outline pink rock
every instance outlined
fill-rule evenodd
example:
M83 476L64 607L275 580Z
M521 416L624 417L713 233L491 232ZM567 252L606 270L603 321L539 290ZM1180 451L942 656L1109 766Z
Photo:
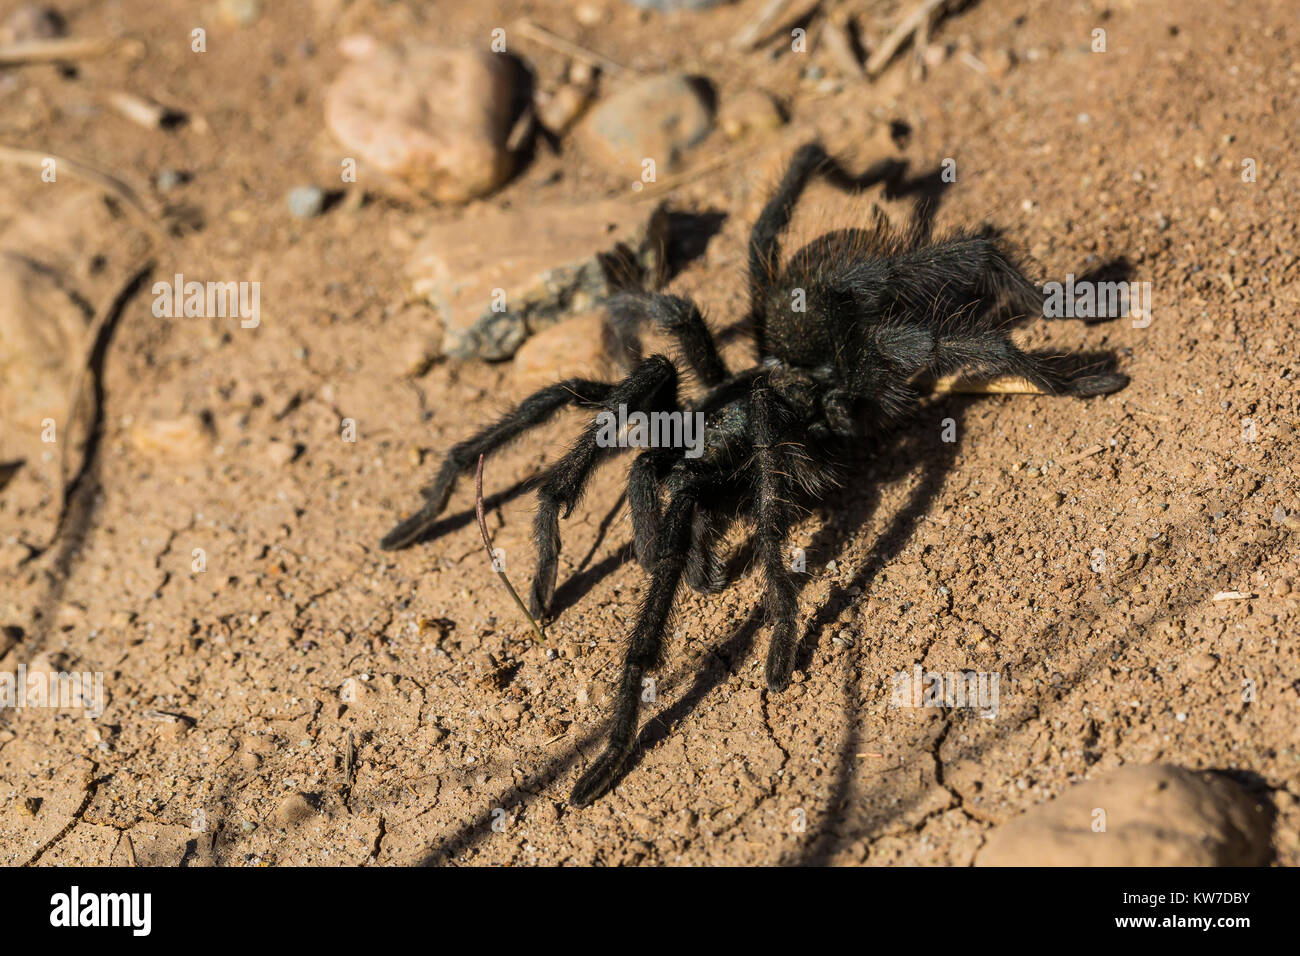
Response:
M490 193L504 182L512 170L512 157L506 145L513 116L513 105L522 74L516 61L506 55L422 45L405 48L377 48L350 63L327 90L325 101L326 122L335 138L358 159L437 201L461 202Z

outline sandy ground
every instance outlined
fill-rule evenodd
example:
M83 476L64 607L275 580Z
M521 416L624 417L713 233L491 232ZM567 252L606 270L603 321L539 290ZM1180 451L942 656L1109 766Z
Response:
M25 461L0 496L0 671L26 666L103 672L108 706L98 719L48 708L0 712L0 862L169 864L970 864L991 827L1085 779L1120 765L1161 761L1228 772L1276 807L1276 860L1299 863L1300 779L1296 437L1297 115L1300 69L1290 3L986 1L946 21L934 38L954 49L920 81L900 61L880 80L827 89L799 77L808 60L734 52L725 41L761 3L656 17L604 0L602 24L582 26L563 2L476 3L442 16L402 3L265 10L251 28L211 23L206 55L188 52L193 16L169 5L127 0L68 13L76 35L131 35L147 43L147 58L85 61L74 78L43 65L0 74L0 142L92 160L144 188L160 168L188 169L194 178L167 200L193 206L197 228L153 251L129 215L77 180L10 174L0 198L5 249L40 250L95 312L151 254L155 273L261 280L263 322L154 318L147 292L130 297L105 358L102 440L65 527L47 550L60 510L60 447L41 443L37 419L5 420L3 459ZM557 619L539 648L484 564L467 482L451 502L458 527L438 541L390 554L376 544L429 478L439 452L527 391L506 365L440 363L415 381L401 376L432 317L402 308L401 268L422 231L466 211L376 200L297 222L283 200L293 185L337 178L337 152L322 129L322 90L343 64L335 44L350 29L473 45L523 14L636 70L676 68L713 77L723 103L758 77L790 106L791 123L743 161L692 178L672 196L681 207L727 212L722 229L676 282L724 329L743 311L745 235L773 177L798 142L815 134L857 166L894 155L921 176L954 157L959 175L937 206L938 228L999 226L1042 278L1120 268L1152 286L1152 323L1038 323L1028 343L1116 353L1133 383L1118 395L1085 401L1019 395L944 399L886 449L864 449L855 478L799 524L795 541L809 553L799 676L786 695L763 691L759 577L746 570L743 528L731 540L736 582L717 597L685 592L635 766L612 795L579 812L564 803L580 770L597 754L611 687L644 577L630 557L622 466L605 468L564 530ZM567 139L478 206L526 211L531 204L635 196ZM1000 674L1000 712L890 708L891 675L914 667ZM570 415L491 459L487 484L502 489L552 461L581 420ZM95 106L100 89L135 88L206 120L151 133ZM530 503L521 497L489 516L519 587L528 582ZM166 421L207 422L156 450L147 437ZM519 43L540 76L559 76L565 57ZM692 160L703 165L729 146L717 131ZM907 217L913 200L876 198L891 216ZM1088 49L1096 27L1107 30L1107 52ZM943 418L955 419L958 441L940 441ZM899 10L881 3L873 37ZM340 440L341 419L357 422L357 441ZM726 356L743 365L747 344L734 340Z

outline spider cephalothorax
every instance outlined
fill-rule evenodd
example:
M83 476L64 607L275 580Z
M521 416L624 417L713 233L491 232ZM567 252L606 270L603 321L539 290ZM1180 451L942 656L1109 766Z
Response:
M1074 374L1020 350L1009 338L1009 329L1042 307L1035 289L990 235L960 234L933 242L919 231L898 238L884 226L828 233L781 262L780 237L810 176L833 165L819 144L801 147L752 231L749 247L750 301L758 364L738 373L728 372L698 308L685 298L653 293L622 293L609 301L612 332L634 354L639 353L635 328L646 319L677 339L683 362L703 389L693 402L678 395L678 366L660 354L641 359L618 384L571 378L536 392L505 417L449 451L420 511L397 526L382 541L383 548L401 548L426 536L446 504L455 479L487 454L571 404L599 411L701 413L705 422L702 448L658 447L642 449L631 464L627 494L637 558L651 579L631 635L606 749L575 784L570 803L584 806L614 785L634 748L643 675L658 662L669 617L682 580L700 591L717 591L726 585L716 551L719 538L737 513L754 521L756 555L765 578L765 619L772 630L765 675L771 691L786 689L794 667L798 617L796 576L784 558L797 495L818 496L837 480L837 463L848 459L849 446L884 435L916 408L920 397L910 384L917 376L936 377L962 371L986 376L1015 375L1050 393L1086 396L1111 393L1128 383L1122 373ZM546 616L554 594L560 542L559 519L572 511L595 467L614 452L596 420L540 480L534 531L539 557L530 599L534 615Z

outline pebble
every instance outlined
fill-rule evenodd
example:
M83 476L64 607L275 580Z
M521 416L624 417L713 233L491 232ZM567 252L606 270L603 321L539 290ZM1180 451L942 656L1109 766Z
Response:
M218 11L220 19L228 25L239 26L246 26L255 22L261 14L261 0L220 0Z
M272 464L283 467L295 460L299 452L299 446L292 442L273 440L268 443L267 454Z
M325 191L315 186L305 185L296 187L288 193L287 200L290 213L295 219L309 219L320 215L324 210L326 199Z
M170 168L166 168L158 171L155 177L155 186L161 192L169 192L184 184L188 178L184 172Z
M672 172L680 168L688 151L706 138L713 128L713 114L697 82L682 74L669 74L643 80L610 97L593 110L584 126L588 144L595 156L612 170L625 173L633 180L641 180L644 171L643 160L654 160L656 176Z
M1006 49L998 49L987 55L985 61L990 74L996 77L1002 77L1009 73L1015 64L1015 60L1011 52Z
M325 118L332 135L358 159L438 202L462 202L490 194L507 180L514 163L506 144L514 117L512 112L523 74L516 60L506 55L425 45L401 48L375 47L345 68L325 93Z
M590 104L593 90L588 86L571 83L566 83L538 105L538 118L544 127L557 135L561 135L569 130Z
M749 89L723 103L719 116L719 125L728 139L737 140L753 133L762 133L780 128L784 123L783 115L772 97L760 90Z
M273 813L273 821L278 825L283 827L298 823L312 816L316 811L305 795L296 792L290 794L282 800Z
M0 28L0 43L6 44L52 39L64 36L67 32L66 23L61 13L52 7L38 3L24 3L19 6L5 18Z
M207 456L212 449L212 432L197 415L186 415L179 418L138 422L132 425L130 436L132 444L137 450L147 454L192 460Z
M410 339L402 351L401 376L408 378L418 378L426 374L442 355L440 336L432 337L421 334ZM436 325L436 318L430 323Z

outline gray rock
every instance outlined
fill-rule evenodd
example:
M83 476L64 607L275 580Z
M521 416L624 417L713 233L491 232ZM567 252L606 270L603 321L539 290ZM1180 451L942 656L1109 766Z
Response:
M155 179L156 188L161 192L169 192L184 184L188 178L184 172L169 168L158 170Z
M662 254L658 241L651 241L647 210L625 202L612 201L579 206L543 206L522 210L490 211L430 230L416 248L405 272L410 297L434 308L443 322L443 351L451 358L497 361L511 358L528 337L571 316L590 311L613 291L602 257L612 254L624 264L622 270L652 282Z
M317 186L298 186L290 191L287 198L290 213L296 219L309 219L318 216L323 212L326 200L326 193Z

